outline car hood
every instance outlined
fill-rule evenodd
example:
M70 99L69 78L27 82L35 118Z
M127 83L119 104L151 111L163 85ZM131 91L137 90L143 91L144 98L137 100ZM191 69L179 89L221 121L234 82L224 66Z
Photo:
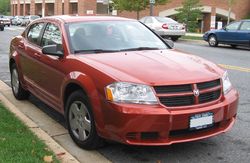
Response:
M190 83L201 82L210 80L217 79L222 76L223 70L213 63L205 60L199 57L187 54L182 53L174 50L165 50L163 51L157 50L153 51L140 51L126 52L112 53L92 54L90 55L86 54L77 56L81 61L86 63L104 73L114 78L115 80L120 81L137 83L141 83L149 85L164 85L169 84L169 85Z

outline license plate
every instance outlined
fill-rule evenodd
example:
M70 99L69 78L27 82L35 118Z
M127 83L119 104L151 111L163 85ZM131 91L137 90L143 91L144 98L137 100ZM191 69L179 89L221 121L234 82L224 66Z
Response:
M195 130L202 129L213 126L214 116L212 112L208 112L206 113L196 114L190 117L190 126L189 126L191 130Z

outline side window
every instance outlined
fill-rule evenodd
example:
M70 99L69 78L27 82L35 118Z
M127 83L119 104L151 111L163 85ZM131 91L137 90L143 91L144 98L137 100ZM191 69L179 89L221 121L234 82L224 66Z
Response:
M249 31L250 31L250 22L243 22L243 24L241 26L240 30Z
M152 18L148 17L145 22L146 23L153 23L153 22Z
M39 45L39 37L41 33L42 29L44 25L44 23L37 23L35 24L34 24L31 26L27 35L27 39L31 42L35 44Z
M228 30L237 30L241 22L236 22L234 23L230 24L225 28Z
M62 45L62 41L61 34L59 27L53 24L51 24L49 23L46 27L42 40L42 45L41 45L42 47L48 45Z

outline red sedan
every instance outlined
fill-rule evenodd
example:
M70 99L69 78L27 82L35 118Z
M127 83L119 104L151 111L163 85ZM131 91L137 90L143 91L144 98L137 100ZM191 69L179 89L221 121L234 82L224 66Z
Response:
M11 42L9 64L11 75L11 83L14 96L19 100L24 99L31 93L65 116L69 133L76 144L85 149L94 149L103 144L103 140L107 139L133 145L166 145L197 140L217 135L226 132L233 126L236 117L239 95L232 85L226 72L215 64L196 56L175 51L170 45L138 21L129 19L114 17L81 17L60 16L39 19L32 22L20 36L16 36Z

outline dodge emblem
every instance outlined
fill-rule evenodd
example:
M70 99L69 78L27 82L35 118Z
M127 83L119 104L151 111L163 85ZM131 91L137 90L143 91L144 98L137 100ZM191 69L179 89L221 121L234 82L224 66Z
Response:
M193 90L194 96L198 97L200 94L199 90L198 89L194 89L196 90Z

